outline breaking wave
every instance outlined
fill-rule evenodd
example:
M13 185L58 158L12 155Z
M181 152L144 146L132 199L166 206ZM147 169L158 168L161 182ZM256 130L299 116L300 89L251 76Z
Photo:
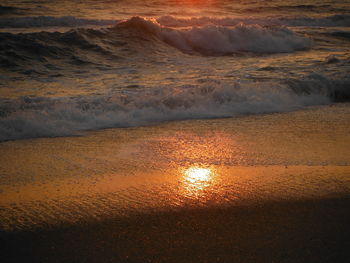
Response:
M128 48L140 42L142 36L142 47L135 48L134 53L146 55L158 46L166 52L170 52L169 47L177 49L185 53L205 55L226 55L243 52L258 53L281 53L307 49L311 47L312 43L311 39L297 34L285 27L264 27L257 25L249 25L239 24L233 27L229 27L209 25L201 27L195 27L184 29L176 29L162 26L154 20L149 20L139 17L134 17L128 20L120 22L115 27L100 29L75 29L64 33L54 32L43 32L20 34L0 33L0 64L4 69L20 67L41 63L46 65L48 59L64 60L74 64L89 63L100 63L104 60L89 61L86 56L78 56L87 52L93 52L103 56L108 54L108 59L121 56L121 52L118 48L127 45ZM75 24L80 20L62 20L62 24L70 21Z
M238 115L288 111L311 105L317 105L337 101L350 101L349 79L330 79L318 74L313 74L304 79L290 79L283 82L249 82L245 81L233 82L226 80L197 80L197 85L162 85L149 87L113 89L112 93L102 95L55 98L41 97L22 97L15 99L0 99L0 141L48 136L74 135L82 131L113 127L123 127L145 125L165 121L204 118L233 117ZM152 57L174 54L182 59L181 52L192 55L211 56L220 56L246 52L248 57L258 54L292 52L311 48L313 43L309 37L300 35L282 25L273 26L269 24L237 21L221 19L205 18L180 19L172 17L162 17L157 19L147 19L136 17L123 21L89 20L70 17L42 17L43 20L24 18L18 20L18 26L80 26L89 23L97 25L113 24L112 27L96 29L79 28L62 33L58 32L16 33L0 33L0 66L2 71L20 73L35 76L33 70L49 77L53 73L64 73L64 68L69 73L72 66L91 65L111 65L110 68L120 66L121 62L138 61ZM331 57L324 64L342 63L341 58ZM337 29L336 36L347 37L347 31ZM339 17L339 23L343 23L348 17ZM11 20L7 26L14 26L15 20ZM4 19L0 19L0 26L5 26Z
M251 25L239 24L229 28L229 27L209 25L201 27L193 27L189 29L174 29L162 26L154 20L148 20L138 17L134 17L129 20L120 23L115 27L126 27L133 30L136 29L144 33L153 35L164 42L185 52L198 52L205 55L221 55L230 54L238 52L267 53L281 53L307 49L311 47L312 41L308 38L297 35L289 29L284 27L277 27L269 28L256 25Z
M290 80L283 84L269 82L261 83L238 82L234 83L211 81L204 81L198 85L176 86L169 86L145 89L127 89L107 95L57 98L42 97L38 98L24 97L16 99L1 100L0 105L0 141L26 138L74 135L83 130L91 130L103 128L137 126L150 124L164 121L205 118L231 117L244 114L254 114L295 110L305 106L312 105L326 104L333 100L339 101L350 100L350 92L348 88L350 80L331 80L316 74L304 80Z

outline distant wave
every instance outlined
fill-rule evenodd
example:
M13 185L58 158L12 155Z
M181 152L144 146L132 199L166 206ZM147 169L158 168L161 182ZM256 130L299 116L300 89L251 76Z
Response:
M280 11L284 12L288 11L295 12L300 10L301 11L310 11L317 12L321 13L321 12L325 13L334 12L343 12L345 11L340 8L329 4L322 4L318 3L310 4L288 5L284 5L282 4L284 3L280 2L278 4L270 6L271 5L262 5L255 7L251 7L243 8L239 9L240 13L245 14L250 12L251 13L258 13L274 11Z
M0 141L48 136L62 136L76 134L83 130L91 130L100 128L138 126L164 121L203 118L230 117L245 114L291 111L309 105L316 105L328 103L332 100L341 101L350 100L350 93L349 89L350 79L340 80L327 79L321 75L314 74L305 79L297 80L289 80L284 83L264 82L260 83L246 82L222 82L206 80L197 85L173 86L165 86L157 88L141 89L127 89L107 95L79 97L53 98L42 97L38 98L25 97L0 101Z
M350 40L350 31L337 31L329 33L331 36L347 39Z
M0 28L20 28L43 27L76 27L88 25L98 25L96 26L112 25L116 23L116 20L108 20L86 19L78 18L71 16L56 17L48 16L34 16L32 17L12 17L0 18Z
M270 26L274 25L283 26L310 26L333 27L350 27L350 15L342 14L328 16L318 17L299 16L295 17L282 16L284 17L267 17L263 18L253 17L201 17L181 18L173 16L162 16L155 19L160 25L170 27L186 27L211 25L224 26L235 26L241 23L248 25L253 25ZM100 26L113 25L120 21L116 20L86 19L69 16L57 17L49 16L32 16L28 17L4 17L0 18L0 28L20 28L43 27L78 27L91 25ZM0 12L14 12L19 10L11 7L0 7Z
M243 23L247 25L263 25L267 26L271 25L288 26L310 26L333 27L350 27L350 15L340 14L336 15L327 16L321 17L309 17L305 16L291 17L269 17L263 18L247 17L249 18L233 17L220 18L212 17L201 17L183 18L179 18L172 16L163 16L158 18L157 22L164 26L175 27L202 26L212 24L212 25L229 26L234 26Z
M22 10L22 9L15 7L10 6L6 6L0 5L0 15L15 14Z

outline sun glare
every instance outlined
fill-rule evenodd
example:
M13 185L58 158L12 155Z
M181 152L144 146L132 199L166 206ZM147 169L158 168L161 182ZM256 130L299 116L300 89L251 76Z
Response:
M197 182L208 181L210 177L211 173L211 170L208 168L191 167L187 169L186 169L184 173L186 177L187 180L193 183Z
M204 190L206 189L214 183L214 179L215 175L214 171L210 168L206 168L202 167L192 166L182 171L183 176L182 183L183 181L183 186L184 194L189 197L189 196L197 198L205 199L206 194Z

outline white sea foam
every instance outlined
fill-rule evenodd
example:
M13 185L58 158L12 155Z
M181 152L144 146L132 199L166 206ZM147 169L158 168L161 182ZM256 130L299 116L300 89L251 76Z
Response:
M149 20L139 17L133 17L132 19L119 23L117 27L123 26L141 31L145 34L152 34L168 44L186 52L198 52L207 55L223 55L238 52L269 53L275 53L290 52L307 49L311 47L312 43L311 39L296 34L288 28L280 27L269 28L256 25L249 25L239 24L233 27L227 27L211 25L200 27L193 27L189 29L173 29L162 26L154 20Z
M202 118L229 117L245 114L250 114L287 111L294 110L309 105L328 103L330 100L325 91L320 91L310 94L298 94L283 85L275 83L218 83L210 82L194 86L162 87L135 91L131 89L103 96L72 98L58 98L54 99L44 98L24 98L1 102L2 117L0 121L0 140L6 140L47 136L60 136L76 134L78 131L112 127L140 126L163 121Z

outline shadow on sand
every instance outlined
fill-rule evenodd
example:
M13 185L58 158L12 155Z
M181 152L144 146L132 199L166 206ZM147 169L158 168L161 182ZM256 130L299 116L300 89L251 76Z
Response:
M107 221L75 225L50 227L46 229L38 229L30 231L2 232L0 236L3 242L2 250L6 255L2 256L1 262L150 262L306 262L350 262L350 197L319 200L312 200L277 202L270 202L258 205L214 208L188 209L165 212L154 212L146 214L135 214L127 218L115 218Z

